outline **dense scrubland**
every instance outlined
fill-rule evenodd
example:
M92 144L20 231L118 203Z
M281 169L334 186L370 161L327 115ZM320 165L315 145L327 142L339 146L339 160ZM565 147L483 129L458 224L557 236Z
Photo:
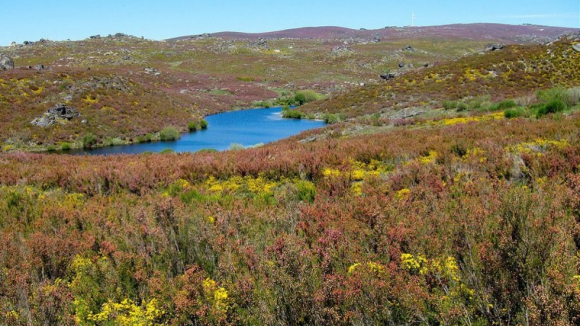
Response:
M259 148L211 153L120 155L115 157L51 155L12 151L0 155L0 324L13 325L231 325L441 325L520 325L577 325L580 314L580 96L578 72L572 68L580 54L569 49L576 41L564 40L547 46L509 47L503 52L473 56L342 95L332 97L303 106L305 111L317 106L337 123ZM411 102L424 97L429 104L398 105L380 92L411 80L395 94ZM453 85L446 79L455 80L457 93L442 87L424 95L428 85ZM513 70L519 62L545 68ZM439 73L438 81L427 82ZM372 101L381 104L373 111Z
M410 129L404 127L384 133L298 144L294 139L257 149L214 153L97 157L78 157L17 153L2 155L0 165L1 254L1 310L7 324L318 324L521 324L564 324L577 322L580 289L578 263L578 221L580 181L579 115L575 113L556 117L496 119Z

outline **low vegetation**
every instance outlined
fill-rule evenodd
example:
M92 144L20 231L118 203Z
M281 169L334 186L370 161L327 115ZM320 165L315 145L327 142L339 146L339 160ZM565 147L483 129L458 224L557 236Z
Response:
M580 79L577 69L579 55L569 49L573 42L566 40L546 46L510 46L501 51L464 58L353 91L318 99L295 109L285 108L283 114L322 118L331 125L277 142L247 147L232 143L230 150L110 156L79 156L31 153L17 151L27 131L3 128L0 133L10 133L0 153L0 323L11 325L265 325L566 325L578 323L580 295ZM61 81L76 90L71 102L89 122L74 121L45 131L31 131L26 140L48 139L70 125L50 147L95 146L129 141L108 126L138 129L132 141L172 140L186 130L198 130L206 127L190 96L177 92L165 99L175 107L153 106L159 88L171 88L170 83L154 86L131 78L91 91L87 73L78 71L78 77ZM63 84L45 82L30 88L16 77L3 80L10 92L2 93L3 109L18 104L37 115L44 111L32 104L48 98L35 94ZM123 104L134 100L136 110L158 110L160 121L149 115L133 124L130 112L115 104L117 93ZM154 55L175 58L174 69L196 65L168 51ZM280 104L291 105L299 92L278 92ZM238 74L237 82L248 84L261 80L249 72ZM228 47L218 49L245 55L263 50ZM119 112L125 112L129 127L113 123ZM130 96L116 88L125 86L134 91ZM29 117L14 116L13 121L29 121Z
M513 124L498 111L491 118L438 120L422 126L401 126L382 133L328 139L301 144L291 140L252 149L211 153L97 157L60 156L18 153L3 154L0 163L0 230L2 274L0 312L10 324L82 324L117 323L128 320L162 324L383 324L420 323L536 324L573 322L580 293L578 281L578 206L580 152L578 114L523 119ZM305 137L326 131L314 131Z

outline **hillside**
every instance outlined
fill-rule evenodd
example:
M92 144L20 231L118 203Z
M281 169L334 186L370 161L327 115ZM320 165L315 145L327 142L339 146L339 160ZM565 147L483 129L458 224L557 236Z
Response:
M461 58L441 64L409 72L385 81L367 86L342 94L336 95L326 101L314 103L300 108L305 113L340 113L350 118L367 114L387 114L391 111L411 108L434 109L441 108L444 100L469 100L478 97L487 96L495 101L528 96L538 90L556 87L570 87L580 84L580 75L577 68L580 63L580 52L573 49L573 45L579 43L578 35L548 44L542 45L510 45L501 50Z
M14 59L16 70L0 71L0 116L5 117L1 120L0 137L1 147L5 150L41 150L84 146L83 138L95 139L91 146L102 146L117 143L130 143L155 139L163 128L172 126L185 133L189 123L199 121L204 115L242 108L292 103L296 91L307 89L329 96L342 93L364 84L380 83L379 75L386 72L411 73L420 67L444 63L460 57L481 52L488 43L536 42L559 35L569 29L529 26L475 24L434 27L390 28L378 31L355 31L342 28L310 28L271 33L270 37L285 35L289 38L260 39L257 35L236 38L231 35L197 37L167 42L157 42L120 34L103 37L96 35L82 41L67 41L57 42L46 40L0 48L0 52ZM30 123L60 103L74 108L81 118L67 122L61 119L57 125L41 128ZM380 109L361 102L359 111Z
M268 39L282 38L301 39L305 38L320 39L335 39L366 38L372 41L376 36L386 41L398 39L435 38L452 38L482 40L502 41L510 43L535 41L540 42L551 40L560 36L578 31L578 29L533 25L512 25L480 23L478 24L459 24L435 26L414 26L398 27L394 26L373 30L362 29L358 30L333 26L299 28L279 31L259 33L221 32L210 34L214 37L233 39L257 39L261 38ZM168 41L182 40L199 37L199 35L192 35L173 38Z

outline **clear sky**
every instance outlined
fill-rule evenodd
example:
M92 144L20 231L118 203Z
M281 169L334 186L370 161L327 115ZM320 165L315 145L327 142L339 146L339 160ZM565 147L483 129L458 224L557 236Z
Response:
M415 25L419 26L482 22L516 24L531 24L580 28L580 0L367 0L209 0L203 1L167 0L16 0L3 3L0 21L0 46L8 45L12 42L35 41L43 38L53 40L76 40L99 34L103 36L120 32L157 40L180 36L223 31L262 32L309 26L335 26L374 29L389 26L411 26L411 15L415 14Z

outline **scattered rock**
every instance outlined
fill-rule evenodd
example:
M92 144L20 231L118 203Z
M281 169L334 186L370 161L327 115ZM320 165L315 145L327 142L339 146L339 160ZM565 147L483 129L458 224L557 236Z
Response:
M71 120L76 117L80 116L80 114L75 108L67 106L63 104L60 104L50 109L40 117L38 117L31 121L31 124L41 127L45 128L53 125L58 122L63 124Z
M249 47L256 48L262 48L268 50L269 48L267 41L262 38L260 38L256 41L253 41L248 44Z
M578 44L574 44L572 47L574 50L580 52L580 43Z
M429 63L427 62L428 63L424 63L423 66L424 67L426 68L429 67Z
M484 51L494 51L503 49L505 47L504 44L489 44L485 46Z
M3 54L0 54L0 70L10 70L14 69L14 64L13 60L9 57Z
M393 72L389 73L385 73L380 75L380 78L385 79L383 80L388 80L393 79L399 76L401 74L397 73L392 73Z
M36 65L34 68L38 71L40 71L45 70L45 66L42 64L38 64L40 65Z
M405 51L414 52L416 51L412 46L408 45L401 50Z
M350 53L354 52L352 49L347 46L343 45L339 46L337 46L332 49L331 54L331 55L336 56Z
M376 35L373 37L373 41L371 42L376 43L382 42L381 41L381 40L380 36Z
M211 34L207 33L202 33L204 34L194 35L189 37L189 39L194 40L196 40L207 39L211 37Z
M154 74L152 75L157 76L161 75L161 72L160 72L156 69L155 68L147 67L148 68L144 68L145 73L148 74Z
M391 112L386 114L389 118L394 119L405 119L417 116L427 112L425 109L417 107L410 107L401 110L393 111Z

